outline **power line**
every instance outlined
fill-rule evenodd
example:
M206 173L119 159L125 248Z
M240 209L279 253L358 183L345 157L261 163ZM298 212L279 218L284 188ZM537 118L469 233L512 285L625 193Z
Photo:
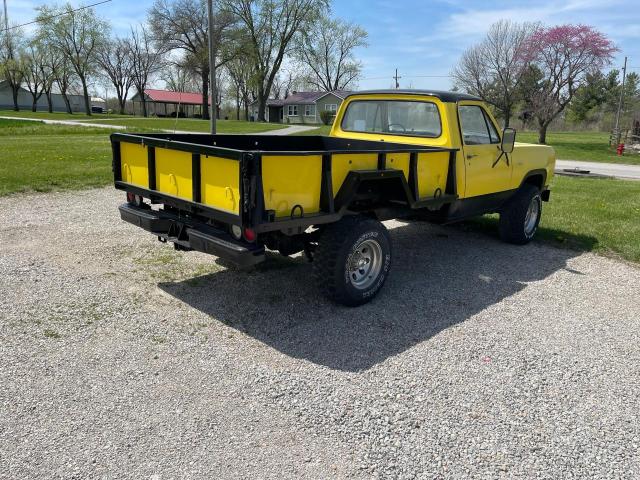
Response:
M111 2L113 0L104 0L99 2L89 5L77 8L70 11L66 11L55 15L48 16L44 18L35 20L22 24L10 27L4 29L5 32L11 30L19 28L33 24L38 23L44 20L47 20L70 14L75 12L93 7L99 5Z
M405 75L401 78L453 78L453 76L449 75ZM383 77L371 77L363 78L360 80L385 80L389 78L390 77L385 76ZM392 79L394 78L393 76Z

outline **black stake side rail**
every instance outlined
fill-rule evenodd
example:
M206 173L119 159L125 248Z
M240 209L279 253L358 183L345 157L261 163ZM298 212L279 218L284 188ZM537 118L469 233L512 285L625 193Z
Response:
M351 149L351 142L345 141L346 148L335 148L328 150L293 151L289 150L253 150L247 151L212 145L174 140L172 138L186 139L189 135L146 134L142 135L115 133L111 135L113 158L112 164L115 188L150 198L153 203L166 204L179 210L229 224L252 227L259 233L279 230L294 233L304 230L308 226L334 222L346 214L351 200L359 183L363 181L392 180L400 182L410 208L415 209L429 206L436 207L453 201L457 198L456 161L457 149L436 147L419 147L408 145L369 141L355 141ZM299 216L292 214L290 218L276 219L275 212L265 208L262 175L262 155L295 156L322 156L320 213L306 214L298 210ZM201 172L200 167L202 155L213 156L240 161L240 197L242 201L240 218L236 215L201 204ZM161 148L192 153L192 200L187 200L156 191L155 148ZM446 190L433 198L419 200L417 165L419 153L450 152ZM120 143L130 143L147 146L148 155L148 188L136 186L122 181ZM332 183L332 165L331 158L333 154L378 154L377 170L357 171L349 172L339 191L335 192ZM401 170L387 169L387 155L394 153L409 153L410 159L408 182ZM211 140L211 135L192 135L194 140L205 138ZM361 148L364 143L372 148Z

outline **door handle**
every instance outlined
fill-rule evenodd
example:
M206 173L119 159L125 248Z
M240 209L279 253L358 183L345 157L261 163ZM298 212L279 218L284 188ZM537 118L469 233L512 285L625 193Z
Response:
M468 159L470 159L479 156L476 154L467 154L466 157Z

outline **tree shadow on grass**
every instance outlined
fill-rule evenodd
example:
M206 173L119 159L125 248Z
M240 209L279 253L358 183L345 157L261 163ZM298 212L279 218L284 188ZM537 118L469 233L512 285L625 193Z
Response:
M158 284L162 290L214 319L251 336L287 355L344 371L359 371L367 369L424 341L517 293L526 287L526 283L542 280L563 269L576 274L580 272L566 268L567 261L580 254L572 250L548 248L534 244L521 247L500 243L494 236L462 231L470 227L443 227L422 223L410 223L390 230L394 251L394 265L383 291L371 302L355 309L333 304L319 295L312 282L310 265L300 257L286 258L273 254L259 267L251 271L226 270L179 282Z

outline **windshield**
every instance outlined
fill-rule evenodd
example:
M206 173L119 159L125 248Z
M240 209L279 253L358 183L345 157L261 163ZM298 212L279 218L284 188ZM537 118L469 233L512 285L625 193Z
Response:
M435 104L430 102L415 101L377 100L365 100L361 101L354 101L348 104L341 126L344 131L368 133L382 133L437 138L441 133L441 125L439 112Z

